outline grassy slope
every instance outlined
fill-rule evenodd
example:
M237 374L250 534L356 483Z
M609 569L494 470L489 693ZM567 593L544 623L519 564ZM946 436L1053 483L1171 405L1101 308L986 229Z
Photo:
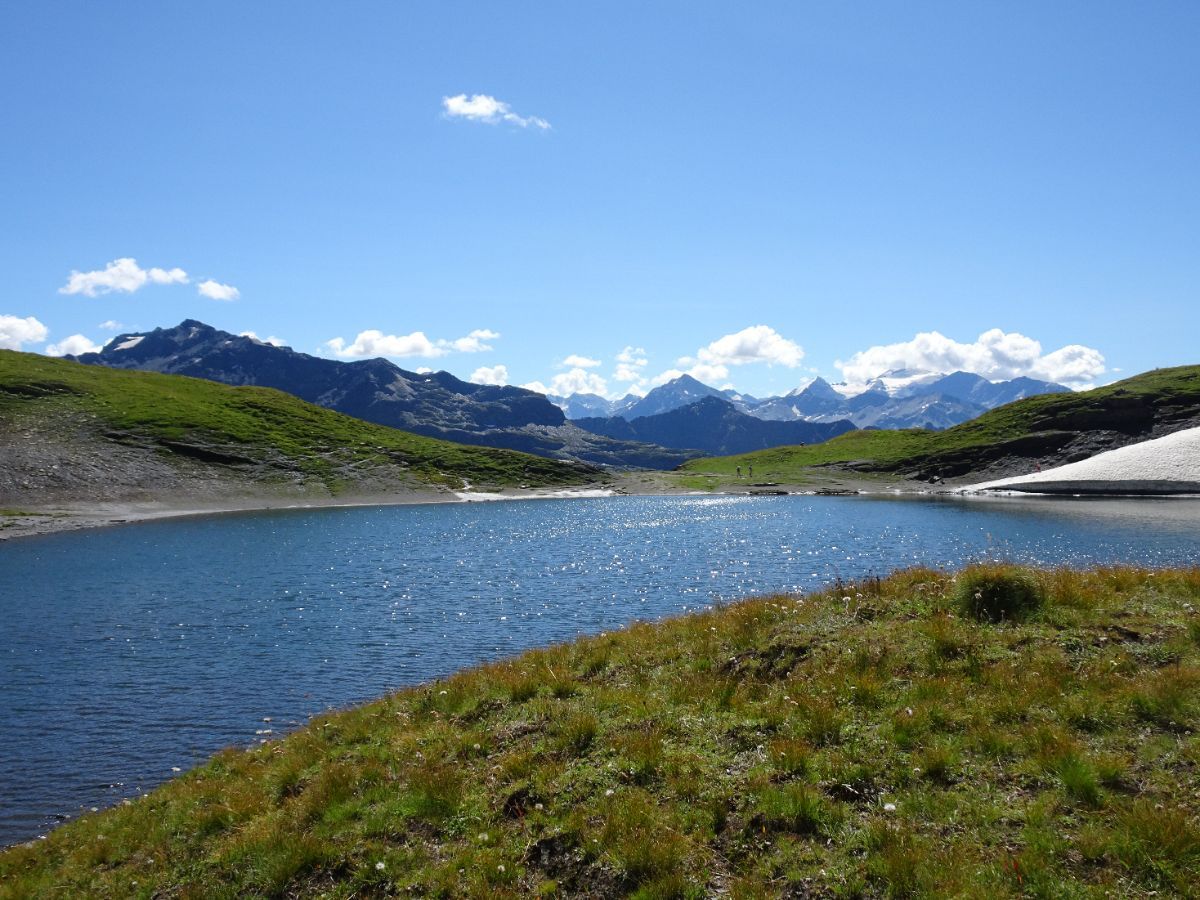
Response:
M597 479L597 470L512 451L461 445L372 424L301 401L285 393L266 388L232 387L189 377L94 367L32 354L0 350L0 415L11 417L34 414L80 413L97 418L112 432L105 437L125 443L142 441L167 452L175 445L201 445L254 461L273 460L310 476L330 481L331 490L352 487L341 473L358 465L368 471L374 462L403 465L420 481L458 486L463 478L478 486L576 484Z
M919 430L851 432L819 445L775 448L746 455L690 461L682 470L691 475L708 472L729 476L739 467L755 466L757 476L779 480L802 479L809 467L869 461L866 471L905 473L915 468L936 470L940 467L976 469L1003 452L1033 455L1078 431L1141 428L1181 410L1200 414L1200 365L1157 370L1086 392L1037 396L1005 405L966 423L941 432Z
M920 569L807 597L773 597L525 654L314 721L300 732L246 752L231 750L142 799L61 827L41 842L0 854L0 895L230 897L324 893L337 897L389 894L492 897L530 894L759 897L811 890L820 896L1194 896L1200 881L1200 571L1037 572L1047 605L1022 623L984 624L954 613L965 578Z

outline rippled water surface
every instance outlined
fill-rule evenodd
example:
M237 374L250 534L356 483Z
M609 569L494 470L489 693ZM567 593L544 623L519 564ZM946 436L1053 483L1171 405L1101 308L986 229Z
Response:
M66 817L151 787L224 746L252 744L330 706L342 706L528 647L711 605L753 593L800 590L916 564L950 567L989 555L1040 563L1132 562L1160 566L1200 562L1200 500L938 500L841 497L658 497L342 509L244 514L175 520L0 543L0 678L0 844L29 839Z

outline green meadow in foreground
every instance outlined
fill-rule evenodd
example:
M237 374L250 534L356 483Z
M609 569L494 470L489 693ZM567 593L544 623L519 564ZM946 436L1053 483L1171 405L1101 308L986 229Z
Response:
M248 751L230 750L139 800L65 825L42 840L0 854L0 894L6 897L507 896L769 897L782 895L1044 897L1196 896L1200 883L1200 570L1039 571L987 564L952 575L922 568L806 596L773 596L528 653L317 719L298 732Z
M1041 395L1007 404L965 423L939 432L918 429L853 431L817 445L778 447L736 456L693 460L680 467L689 487L715 487L734 476L738 467L753 467L757 478L802 483L812 477L814 467L850 465L856 473L897 476L919 472L951 477L981 470L990 462L1006 455L1036 458L1053 453L1072 438L1089 431L1148 432L1153 425L1200 418L1200 365L1153 370L1098 389L1076 393ZM705 485L703 475L716 476Z
M99 423L92 435L97 453L103 454L106 445L144 447L160 455L259 472L261 480L305 478L318 482L334 494L354 487L357 480L377 474L393 479L398 470L421 483L460 487L465 479L476 486L538 486L583 484L603 477L598 469L508 450L462 445L373 424L320 407L273 389L231 386L184 376L113 369L12 351L0 351L0 425L6 424L10 439L15 441L25 419L61 424L64 440L72 440L81 424Z

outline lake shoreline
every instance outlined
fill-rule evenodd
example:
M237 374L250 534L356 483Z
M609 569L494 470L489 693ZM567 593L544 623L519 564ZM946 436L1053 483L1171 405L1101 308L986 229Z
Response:
M1159 485L1152 492L1118 482L1106 482L1102 491L1090 486L1075 490L1057 484L1037 493L1026 487L994 488L980 492L975 484L944 483L932 484L894 479L885 482L875 479L840 477L805 483L749 482L742 484L724 484L709 490L699 490L671 482L669 473L652 471L621 474L607 486L582 486L574 488L504 489L494 492L432 488L401 493L315 498L277 497L264 496L204 501L189 498L24 505L20 510L0 509L0 542L79 530L127 525L165 519L253 512L442 504L549 499L574 499L619 496L680 496L767 497L771 496L980 497L1002 498L1086 496L1096 498L1195 498L1195 490L1165 491Z
M783 495L812 496L878 494L914 495L946 493L953 489L946 485L909 484L901 489L872 482L845 479L825 485L759 483L725 487L709 491L699 491L672 484L660 477L638 479L645 473L632 473L617 477L610 487L582 486L574 488L504 489L494 492L429 488L405 493L313 498L256 496L211 501L183 498L75 503L24 504L18 509L0 509L0 542L78 530L134 524L164 519L264 511L396 506L616 496L779 496Z

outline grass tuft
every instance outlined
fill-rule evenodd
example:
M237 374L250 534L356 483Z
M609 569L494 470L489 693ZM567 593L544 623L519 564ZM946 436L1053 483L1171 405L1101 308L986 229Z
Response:
M1045 591L1034 574L1026 570L1001 564L980 564L968 568L959 575L956 584L954 598L957 608L965 615L985 622L1021 621L1038 610L1045 604Z

